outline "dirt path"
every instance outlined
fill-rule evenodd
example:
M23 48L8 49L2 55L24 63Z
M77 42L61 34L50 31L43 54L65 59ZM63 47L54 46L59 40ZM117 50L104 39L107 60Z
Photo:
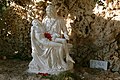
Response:
M58 76L58 77L56 76L52 76L44 77L40 75L36 74L30 74L25 71L28 69L28 65L29 61L13 60L0 60L0 80L120 80L120 74L117 72L113 73L109 71L105 71L96 69L85 68L85 67L75 69L75 70L70 73L70 72L67 73L63 73Z

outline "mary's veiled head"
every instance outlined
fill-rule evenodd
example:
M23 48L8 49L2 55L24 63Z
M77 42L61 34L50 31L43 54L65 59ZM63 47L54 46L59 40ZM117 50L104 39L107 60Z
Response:
M48 5L46 9L46 13L48 17L55 17L57 13L57 12L56 8L52 5Z

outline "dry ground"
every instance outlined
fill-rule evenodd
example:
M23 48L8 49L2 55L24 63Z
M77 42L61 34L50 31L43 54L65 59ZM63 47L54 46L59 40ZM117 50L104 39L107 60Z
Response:
M27 70L29 61L14 60L10 60L4 59L6 60L0 60L0 80L120 80L120 74L117 72L113 72L115 73L108 71L110 70L106 71L97 69L92 69L84 67L79 67L78 69L78 67L73 70L68 72L64 72L57 76L52 75L52 76L50 75L46 76L42 76L38 74L30 74L25 71Z

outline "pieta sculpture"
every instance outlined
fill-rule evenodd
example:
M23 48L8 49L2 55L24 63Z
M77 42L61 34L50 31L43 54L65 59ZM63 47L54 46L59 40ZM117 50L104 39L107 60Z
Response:
M69 54L69 50L68 48L67 41L65 40L69 40L69 36L67 34L67 28L66 28L64 19L58 17L56 13L56 9L52 5L48 5L50 6L47 6L46 11L47 15L46 16L41 23L38 19L34 19L32 22L31 33L31 42L32 52L31 54L33 58L31 62L29 63L29 67L28 72L32 73L36 73L36 74L40 73L57 74L63 71L64 71L68 70L73 69L73 63L75 63L74 61ZM63 31L65 39L60 37L61 35L61 31Z

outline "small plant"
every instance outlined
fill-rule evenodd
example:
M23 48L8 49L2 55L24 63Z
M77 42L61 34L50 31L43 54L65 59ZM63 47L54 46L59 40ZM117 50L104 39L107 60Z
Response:
M68 71L64 71L66 72L61 72L61 73L57 75L53 75L43 76L42 78L53 80L80 80L80 76L78 74Z

